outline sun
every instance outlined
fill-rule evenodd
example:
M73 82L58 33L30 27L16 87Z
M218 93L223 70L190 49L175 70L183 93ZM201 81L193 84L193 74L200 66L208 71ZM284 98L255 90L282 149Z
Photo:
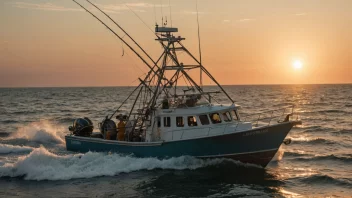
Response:
M299 70L297 69L301 69L303 66L303 64L301 60L294 60L292 63L293 68Z

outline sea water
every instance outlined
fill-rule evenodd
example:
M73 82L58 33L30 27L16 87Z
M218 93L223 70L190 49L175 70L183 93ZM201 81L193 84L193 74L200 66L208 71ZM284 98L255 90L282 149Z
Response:
M202 160L187 156L167 159L139 158L112 153L100 153L96 152L80 153L66 151L64 137L75 118L90 117L96 126L106 115L110 115L134 87L60 88L0 88L0 197L246 197L323 197L327 196L352 197L352 85L266 85L264 86L228 86L224 87L241 108L241 114L246 115L294 104L303 124L294 128L287 136L292 139L291 144L281 146L279 151L270 164L264 169L257 166L224 159ZM128 109L134 101L130 100L123 108ZM218 97L217 101L226 101L226 98Z

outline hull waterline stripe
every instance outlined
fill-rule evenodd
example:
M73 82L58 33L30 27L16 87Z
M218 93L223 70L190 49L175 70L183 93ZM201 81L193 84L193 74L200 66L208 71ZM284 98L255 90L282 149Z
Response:
M228 154L210 155L202 156L196 156L194 157L201 158L213 158L220 157L233 156L237 155L252 154L260 153L265 152L274 151L279 149L277 148L273 149L270 149L257 151L251 152L236 153Z
M141 142L130 142L122 141L108 140L93 138L86 138L70 136L66 136L66 140L71 140L78 141L89 142L105 144L121 145L126 146L158 146L162 145L163 142L147 142L149 143Z

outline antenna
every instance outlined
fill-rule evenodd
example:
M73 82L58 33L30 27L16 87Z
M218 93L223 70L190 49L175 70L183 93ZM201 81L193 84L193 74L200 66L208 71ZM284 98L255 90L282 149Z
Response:
M199 50L199 54L200 64L202 68L202 62L201 47L200 32L199 22L198 9L198 0L196 0L196 5L197 17L198 33ZM200 69L200 86L203 90L202 77L202 69Z
M170 0L169 1L169 8L170 16L171 28L172 26L172 22L171 11L171 7Z
M156 11L156 7L154 2L154 11L155 23L157 26L157 22Z
M160 1L161 3L161 8L162 22L162 26L164 26L163 16L164 18L163 11L163 7L162 0Z

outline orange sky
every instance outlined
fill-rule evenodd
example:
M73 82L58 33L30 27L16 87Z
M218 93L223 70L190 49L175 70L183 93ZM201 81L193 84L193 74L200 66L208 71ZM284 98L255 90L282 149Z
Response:
M203 64L221 84L279 84L352 83L352 0L198 0L202 46ZM122 56L122 44L106 28L70 0L2 0L0 4L0 87L65 86L119 86L136 84L135 79L147 71L147 67L124 46L126 54ZM170 25L170 9L168 0L91 0L97 3L117 21L156 59L161 52L161 48L154 40L154 36L148 28L154 29L156 17L160 25L162 13L168 17ZM195 11L196 5L195 1L179 0L170 0L172 24L179 28L179 35L186 37L184 44L198 57L197 25ZM147 27L124 5L126 4L139 15L149 27ZM300 69L294 69L292 63L299 59L304 66Z

